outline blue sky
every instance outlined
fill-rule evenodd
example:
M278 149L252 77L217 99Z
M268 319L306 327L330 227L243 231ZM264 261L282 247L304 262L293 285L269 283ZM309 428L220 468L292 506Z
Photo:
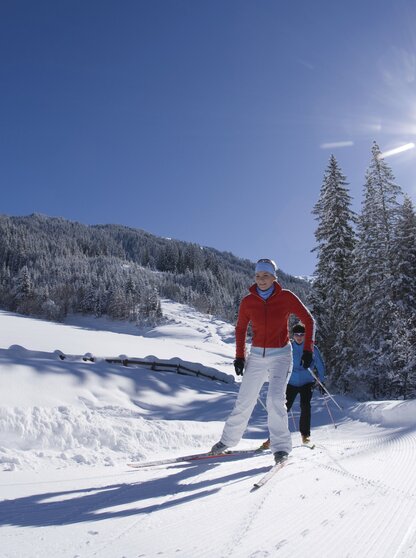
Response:
M291 1L269 0L1 0L0 9L0 154L1 214L22 215L38 212L88 224L116 223L144 229L152 233L229 251L254 261L261 257L272 257L285 272L301 275L314 273L315 222L312 213L330 155L334 153L349 183L356 211L360 208L363 182L373 140L377 141L383 151L416 141L416 3L412 0ZM403 190L416 200L416 148L387 160ZM326 144L347 142L346 146L328 148Z

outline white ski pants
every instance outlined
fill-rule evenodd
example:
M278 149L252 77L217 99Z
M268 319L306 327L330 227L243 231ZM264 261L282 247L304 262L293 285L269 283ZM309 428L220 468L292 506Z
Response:
M272 452L283 451L290 453L292 448L291 437L288 425L288 416L286 408L286 388L292 365L292 347L290 343L281 349L266 349L266 355L263 357L263 349L253 348L247 360L244 374L234 408L225 424L221 440L226 446L231 447L237 445L244 433L262 387L267 379L269 383L266 405L268 413L268 425L270 437L270 445Z

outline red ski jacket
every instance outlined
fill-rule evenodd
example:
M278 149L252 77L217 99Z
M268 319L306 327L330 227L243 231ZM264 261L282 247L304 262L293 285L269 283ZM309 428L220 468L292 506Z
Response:
M295 314L305 325L305 333L304 350L313 351L314 333L315 327L313 318L309 311L295 294L288 290L284 289L275 280L274 284L275 288L273 294L265 301L258 295L256 283L249 288L250 293L241 302L235 331L236 337L236 358L245 358L245 349L247 329L250 322L252 327L252 346L264 348L281 348L289 343L288 321L291 314Z

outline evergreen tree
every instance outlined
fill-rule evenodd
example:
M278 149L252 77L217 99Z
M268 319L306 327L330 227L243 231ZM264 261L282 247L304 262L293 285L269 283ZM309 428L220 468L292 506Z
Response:
M392 279L392 287L394 298L397 304L404 313L408 315L411 320L412 329L416 329L416 214L409 196L405 196L403 204L399 209L398 221L396 229L395 240L393 250L393 262L395 273Z
M127 299L125 294L122 289L119 285L114 285L110 287L108 294L106 312L111 319L121 320L129 318L129 309L127 303Z
M393 298L395 305L394 317L392 321L393 335L391 355L392 365L395 371L394 385L395 389L393 395L405 398L416 397L416 355L415 351L416 341L416 214L409 198L405 197L404 202L399 211L399 218L396 233L393 260L395 271L392 284Z
M401 309L397 309L392 318L392 341L391 345L392 349L388 356L388 366L386 366L386 375L384 378L385 383L384 387L385 395L389 398L400 398L407 399L416 397L416 357L415 353L416 339L416 333L415 329L412 325L412 318L404 314Z
M141 302L139 307L140 315L140 323L145 323L151 325L155 325L161 320L162 316L161 306L158 292L157 288L147 285L145 289L142 291Z
M13 295L14 293L14 308L17 312L24 313L30 313L32 309L33 295L33 289L31 277L27 266L25 264L20 270L14 282Z
M318 329L317 342L324 355L330 377L333 381L343 385L345 371L351 363L351 347L349 340L351 325L350 307L352 285L351 281L353 252L355 241L353 225L355 217L351 207L351 199L347 186L346 178L341 171L336 158L332 155L325 173L319 199L314 208L313 212L319 224L315 232L317 245L314 249L317 253L317 262L312 292L313 313L316 320Z
M374 142L372 149L372 157L366 176L362 209L358 224L358 240L355 253L355 267L354 276L355 290L353 302L354 326L353 340L355 345L357 359L355 375L370 386L371 394L375 399L385 394L385 379L391 372L391 355L393 332L393 320L395 304L392 286L395 275L394 250L396 245L395 238L400 205L398 200L401 190L395 183L393 173L383 158L379 146Z

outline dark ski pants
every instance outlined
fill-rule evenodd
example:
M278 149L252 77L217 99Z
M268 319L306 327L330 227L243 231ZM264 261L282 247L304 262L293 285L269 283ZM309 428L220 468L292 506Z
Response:
M310 437L311 413L311 402L314 383L312 382L299 387L288 384L286 390L286 403L287 411L289 412L298 394L300 395L300 407L301 411L300 416L299 428L301 435Z

